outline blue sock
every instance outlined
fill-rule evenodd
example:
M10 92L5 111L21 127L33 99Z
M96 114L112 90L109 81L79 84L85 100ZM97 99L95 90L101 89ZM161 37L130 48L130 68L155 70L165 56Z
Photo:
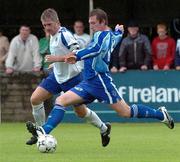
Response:
M44 131L48 134L61 122L64 117L65 111L65 107L64 107L60 105L55 105L50 113L46 122L42 127L43 127Z
M131 117L144 118L153 118L161 120L165 119L164 118L164 116L162 112L160 111L147 106L138 104L137 105L135 104L131 106L130 105L131 111Z

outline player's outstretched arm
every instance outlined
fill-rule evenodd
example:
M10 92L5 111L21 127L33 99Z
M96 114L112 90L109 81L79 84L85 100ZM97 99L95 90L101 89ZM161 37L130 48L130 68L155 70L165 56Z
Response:
M89 58L98 56L100 53L102 49L102 44L104 41L104 40L108 34L107 32L99 31L95 33L94 32L93 38L92 40L86 48L82 49L77 51L75 55L76 57L76 59L77 61L82 60Z
M45 62L52 62L50 63L57 62L64 62L65 60L65 56L56 56L50 55L46 55L45 58Z
M71 64L75 64L77 61L92 57L96 57L100 52L101 50L101 46L104 38L106 37L107 33L103 32L96 32L98 33L94 34L94 40L95 41L91 42L90 46L87 47L87 48L77 51L76 53L72 52L68 54L65 56L65 60L63 60L67 63ZM118 31L118 34L122 35L120 37L121 39L123 32L124 34L124 29L123 25L121 25L117 24L115 28L116 31ZM116 41L119 42L119 41L120 40Z
M121 40L123 36L124 32L124 26L122 25L117 24L115 27L115 31L113 32L114 34L114 41L115 39L114 44L114 49L115 47Z

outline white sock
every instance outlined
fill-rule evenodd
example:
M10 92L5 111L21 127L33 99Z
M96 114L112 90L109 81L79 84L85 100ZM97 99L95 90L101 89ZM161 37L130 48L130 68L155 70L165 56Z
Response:
M88 108L87 109L87 113L85 117L85 119L93 125L100 129L100 132L103 133L107 130L107 125L106 127L105 123L103 123L99 117L98 117L96 113Z
M44 104L42 103L38 105L32 105L32 113L35 121L38 126L42 126L45 122L45 113Z

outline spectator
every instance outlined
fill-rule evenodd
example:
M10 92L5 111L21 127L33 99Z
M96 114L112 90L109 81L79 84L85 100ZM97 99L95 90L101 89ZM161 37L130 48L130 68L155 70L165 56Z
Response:
M128 25L128 35L122 41L119 52L120 60L120 70L118 71L122 72L126 71L128 69L137 69L146 70L150 67L151 59L151 46L149 41L147 37L139 32L139 27L136 21L130 21Z
M6 59L9 46L9 42L7 37L3 35L3 32L0 28L0 70L3 70L5 67L4 62L5 64L5 59Z
M45 57L47 54L51 54L50 53L49 45L50 37L49 33L44 30L45 34L45 37L41 38L39 41L39 52L42 58L42 66L43 70L47 71L46 70L48 69L49 65L49 63L45 62Z
M75 20L74 27L74 32L75 30L74 36L76 39L79 45L80 50L81 49L86 47L90 41L91 39L89 35L85 33L84 32L84 23L82 21L78 20L76 22ZM84 65L84 61L81 61L77 63L77 67L79 70L82 69L83 65Z
M84 33L84 25L82 21L78 20L76 21L75 21L74 25L74 29L75 33L74 36L77 40L80 46L80 48L85 48L90 41L90 36L88 34Z
M176 70L180 70L180 39L177 40L176 50L175 63Z
M38 40L35 35L30 34L30 27L26 25L22 25L20 28L19 33L20 34L13 38L10 44L9 50L6 62L6 73L9 74L13 73L15 71L21 71L21 72L25 71L27 72L32 71L36 72L40 71L41 65L41 58L39 52L39 47Z
M169 36L167 34L167 28L166 24L162 23L161 23L157 25L157 32L158 36L154 38L153 43L152 41L152 46L153 64L153 69L156 70L162 69L165 70L169 70L173 64L175 55L175 40Z

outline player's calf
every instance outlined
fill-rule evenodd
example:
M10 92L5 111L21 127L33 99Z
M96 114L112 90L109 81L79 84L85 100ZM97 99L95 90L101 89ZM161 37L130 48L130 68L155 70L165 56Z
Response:
M113 104L111 104L111 107L116 111L118 115L122 117L129 118L131 117L131 111L129 106L122 100L118 101L117 103Z

